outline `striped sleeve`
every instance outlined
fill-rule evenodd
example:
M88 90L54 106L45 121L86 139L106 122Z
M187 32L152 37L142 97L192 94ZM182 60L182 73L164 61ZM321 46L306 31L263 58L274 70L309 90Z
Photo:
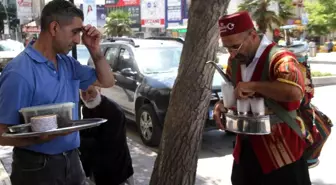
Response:
M274 79L281 82L290 84L299 87L301 90L303 94L304 92L305 86L304 77L299 67L299 64L293 55L284 53L277 57L272 61L273 65L273 69Z

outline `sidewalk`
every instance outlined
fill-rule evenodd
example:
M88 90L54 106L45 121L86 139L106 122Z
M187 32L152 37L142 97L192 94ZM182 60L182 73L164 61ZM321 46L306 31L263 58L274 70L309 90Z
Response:
M317 63L316 62L328 64L328 62L332 63L336 63L336 52L332 52L330 53L317 53L316 57L309 57L309 59L307 59L313 63Z
M150 179L153 167L157 154L144 146L128 138L127 140L132 158L133 166L135 172L134 177L136 185L149 185ZM9 178L9 174L11 173L12 151L12 147L0 146L0 185L11 185ZM215 185L217 184L211 181L201 177L197 177L195 185L206 185L210 184Z
M9 175L11 171L12 155L12 147L4 146L0 146L0 162L1 160L0 167L0 185L11 185L10 178L9 180Z

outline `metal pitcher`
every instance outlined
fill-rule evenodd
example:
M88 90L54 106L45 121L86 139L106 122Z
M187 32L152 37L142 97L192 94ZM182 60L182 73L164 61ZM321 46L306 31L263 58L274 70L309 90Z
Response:
M233 83L231 81L227 74L225 74L223 70L213 61L209 61L205 64L210 64L215 67L215 68L219 73L222 77L226 83L231 84Z

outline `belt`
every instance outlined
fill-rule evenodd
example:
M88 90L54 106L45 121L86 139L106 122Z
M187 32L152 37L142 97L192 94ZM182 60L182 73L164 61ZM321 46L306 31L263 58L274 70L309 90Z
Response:
M39 156L46 156L50 158L55 158L59 157L68 156L74 152L78 150L79 149L74 149L67 151L57 154L48 154L37 152L22 148L16 147L14 147L13 152L17 152L23 154Z

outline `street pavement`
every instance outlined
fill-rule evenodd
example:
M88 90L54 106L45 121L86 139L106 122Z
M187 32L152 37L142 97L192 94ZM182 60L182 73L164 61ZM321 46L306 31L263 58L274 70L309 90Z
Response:
M216 131L205 132L203 136L202 148L199 154L196 185L230 185L231 168L233 159L232 156L232 142L235 137L227 135L223 132L214 130ZM143 145L137 133L136 133L134 124L130 123L128 130L128 142L133 162L135 173L134 175L137 185L148 185L156 156L157 148L150 148ZM333 170L336 165L335 153L336 137L335 132L332 132L322 152L320 159L320 165L310 170L310 174L313 185L336 185L336 177ZM317 87L313 103L318 106L320 110L330 117L335 122L336 120L336 114L334 113L336 101L334 97L336 93L336 86ZM0 165L0 185L10 185L8 176L11 170L10 166L11 162L11 152L12 148L1 146L0 149L0 159L5 169ZM9 173L4 173L4 169Z
M312 72L317 71L324 73L330 73L336 75L336 52L331 52L333 53L318 53L316 57L309 57L309 61L312 63L310 64Z

